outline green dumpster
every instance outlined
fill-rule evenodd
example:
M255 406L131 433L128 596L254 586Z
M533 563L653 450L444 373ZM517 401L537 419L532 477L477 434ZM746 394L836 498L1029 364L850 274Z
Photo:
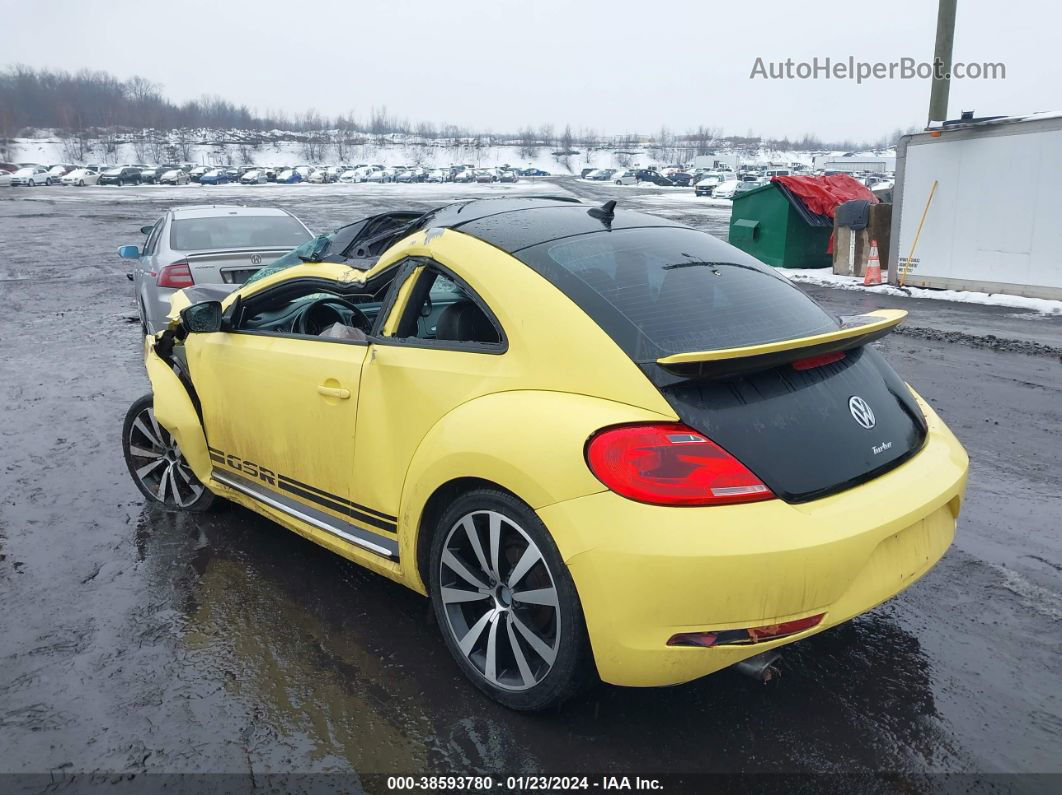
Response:
M729 242L767 264L775 267L808 268L832 267L832 257L827 251L833 224L827 218L809 213L799 199L776 183L770 183L734 196L729 231Z

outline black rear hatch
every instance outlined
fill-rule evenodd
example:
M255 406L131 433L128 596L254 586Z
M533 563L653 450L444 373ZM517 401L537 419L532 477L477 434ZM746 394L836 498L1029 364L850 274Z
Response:
M905 384L877 352L866 346L847 351L842 360L801 371L788 364L761 372L720 380L697 379L682 381L660 389L683 422L708 436L742 461L779 497L790 502L806 501L848 488L894 468L919 450L926 436L923 416Z
M827 338L842 326L785 278L745 253L706 234L679 227L660 226L660 220L646 218L645 228L637 228L635 213L617 213L604 229L519 248L512 252L573 299L642 367L684 423L704 434L735 455L784 501L801 502L841 491L894 468L919 450L926 435L925 421L909 389L865 339L852 339L829 348L811 346L762 357L671 365L657 362L680 354L721 352L774 345L785 349L790 340ZM832 352L825 365L806 358Z

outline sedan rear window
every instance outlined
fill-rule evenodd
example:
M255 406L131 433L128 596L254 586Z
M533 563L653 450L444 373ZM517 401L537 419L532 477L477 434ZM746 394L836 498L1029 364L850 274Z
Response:
M702 232L680 227L624 229L581 235L532 246L515 254L577 303L637 362L650 362L669 354L746 346L806 336L837 329L837 322L782 276L745 253Z
M231 215L227 216L180 219L173 222L171 231L170 248L179 251L214 249L263 247L296 247L312 237L305 228L294 218L286 215L268 216Z

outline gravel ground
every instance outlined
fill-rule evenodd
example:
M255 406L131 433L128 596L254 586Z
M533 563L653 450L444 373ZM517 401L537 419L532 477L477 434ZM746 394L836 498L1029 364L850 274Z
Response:
M1062 773L1062 661L1062 488L1061 318L813 288L807 291L839 315L883 304L911 309L908 329L878 344L893 364L939 411L971 453L970 489L955 544L938 567L903 595L848 624L786 648L783 679L765 688L729 671L680 687L648 691L600 687L556 714L516 715L483 699L462 679L437 635L426 601L238 508L207 516L169 515L148 508L125 472L118 436L128 403L147 390L129 284L114 251L169 204L213 201L284 205L318 231L388 207L429 207L455 196L567 190L594 200L612 198L725 235L728 210L670 200L663 190L601 187L566 179L515 186L306 186L246 188L43 188L0 191L0 369L0 600L0 772L47 774L18 782L27 790L148 773L233 773L338 772L354 790L379 773L808 773L891 774L873 788L910 791L955 779L920 778L924 773ZM1004 787L1040 788L1061 779L1000 778Z

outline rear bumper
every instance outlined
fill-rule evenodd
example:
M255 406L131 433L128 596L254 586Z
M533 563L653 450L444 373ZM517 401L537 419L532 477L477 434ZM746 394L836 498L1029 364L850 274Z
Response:
M934 566L951 543L967 477L967 456L958 441L926 405L931 430L921 453L896 469L859 487L813 502L793 506L777 500L745 505L704 508L667 508L638 504L606 491L545 507L538 512L556 540L578 589L599 674L607 683L631 686L671 685L699 678L746 658L837 625L872 608L908 587ZM826 615L816 628L776 641L709 648L667 647L667 640L676 633L759 627L820 614Z

